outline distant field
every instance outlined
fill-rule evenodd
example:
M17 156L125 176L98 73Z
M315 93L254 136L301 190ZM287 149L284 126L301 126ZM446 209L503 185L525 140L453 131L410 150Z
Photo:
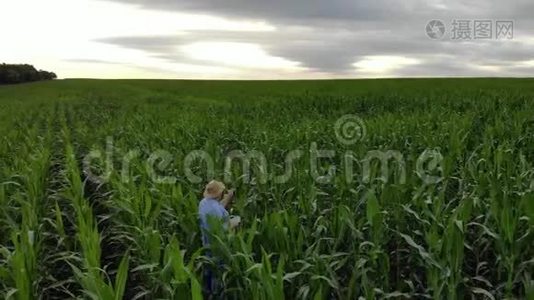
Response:
M232 214L243 217L240 229L215 241L211 252L221 260L218 267L228 299L382 299L386 298L471 299L534 298L534 79L401 79L389 80L272 81L62 80L0 87L0 299L63 299L72 297L102 299L200 299L203 267L212 263L202 248L196 208L208 179L219 178L238 191Z

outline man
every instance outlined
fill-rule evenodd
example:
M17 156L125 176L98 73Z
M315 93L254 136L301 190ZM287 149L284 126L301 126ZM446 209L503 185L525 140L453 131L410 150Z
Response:
M204 197L199 204L199 209L200 227L202 235L202 242L204 247L209 247L210 243L210 233L213 230L214 222L218 222L225 230L234 228L238 226L240 221L238 216L230 218L230 216L227 209L229 208L234 197L234 190L229 190L226 194L226 186L221 182L213 180L206 185L203 195ZM217 290L217 283L213 276L213 272L207 267L204 272L204 281L206 289L206 293L213 295ZM208 250L208 256L211 256L211 251Z

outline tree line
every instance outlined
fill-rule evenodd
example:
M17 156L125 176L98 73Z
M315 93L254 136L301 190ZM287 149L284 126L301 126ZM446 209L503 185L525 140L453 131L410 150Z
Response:
M11 84L29 82L44 80L50 80L58 78L55 73L42 70L37 70L34 66L27 64L8 64L2 63L0 66L0 84Z

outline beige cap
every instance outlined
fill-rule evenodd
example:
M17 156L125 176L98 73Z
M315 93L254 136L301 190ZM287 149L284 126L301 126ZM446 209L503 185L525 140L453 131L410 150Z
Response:
M209 198L213 198L217 199L221 197L223 193L226 188L224 184L225 183L219 182L221 181L211 180L206 186L204 192L204 197Z

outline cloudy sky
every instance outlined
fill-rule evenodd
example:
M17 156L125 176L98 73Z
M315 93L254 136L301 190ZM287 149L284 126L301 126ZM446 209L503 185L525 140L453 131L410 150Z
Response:
M39 68L54 71L62 78L166 78L265 79L465 76L534 76L534 0L426 0L371 0L367 1L345 0L80 0L2 0L0 4L0 62L32 64ZM445 31L442 37L439 26L426 27L434 19L443 21ZM500 21L513 21L513 28L508 23Z

